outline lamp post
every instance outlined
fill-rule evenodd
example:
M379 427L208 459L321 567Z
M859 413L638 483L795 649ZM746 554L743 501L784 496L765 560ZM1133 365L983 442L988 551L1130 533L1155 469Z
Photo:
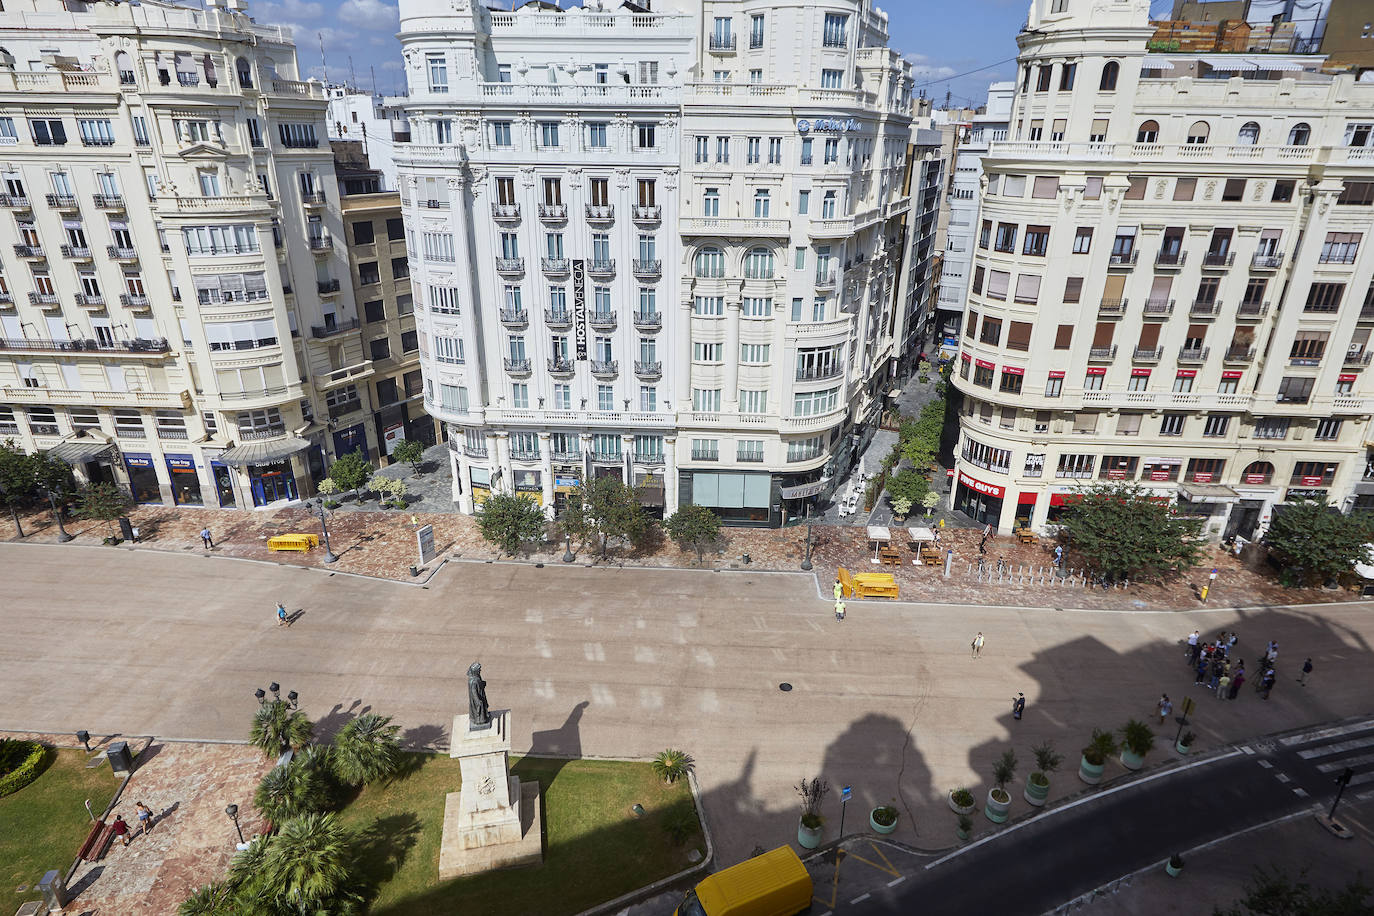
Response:
M64 543L74 539L64 528L61 516L61 512L58 507L56 498L51 488L45 486L44 491L50 504L59 533L57 539L59 543Z
M562 558L563 563L572 563L575 558L571 550L571 541L570 534L565 534L565 552Z
M801 570L805 571L809 571L813 568L811 560L812 540L812 525L808 523L807 528L807 536L805 546L805 555L800 566Z
M322 499L317 498L312 500L307 500L305 504L307 510L317 515L320 521L326 554L324 559L324 563L333 563L339 558L332 553L326 519L327 512Z
M245 842L238 818L238 806L234 804L229 804L225 810L226 815L233 821L241 845Z
M266 705L266 692L261 688L256 689L254 694L260 705L261 706Z
M82 742L87 753L91 753L91 748L89 743L90 735L87 730L82 729L77 731L75 735L78 740Z

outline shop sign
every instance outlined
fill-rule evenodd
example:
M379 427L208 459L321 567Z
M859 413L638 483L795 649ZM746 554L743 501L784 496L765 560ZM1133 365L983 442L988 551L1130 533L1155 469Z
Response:
M975 359L975 365L980 368L991 369L995 368L995 364L993 362L980 359Z
M1122 469L1109 469L1107 473L1109 479L1118 480L1124 480L1127 476L1127 471Z
M154 468L154 463L150 454L124 453L125 462L128 467L133 467Z
M1313 487L1320 486L1323 482L1323 478L1320 476L1305 476L1301 478L1302 484L1307 487Z
M585 260L575 259L572 262L572 274L574 297L574 329L576 353L576 360L584 361L588 359L588 346L586 320L585 281Z
M978 480L960 471L958 477L960 483L979 493L1001 499L1004 494L1004 488L1000 486L989 484Z
M1061 379L1065 378L1065 372L1060 370L1053 370L1048 373L1048 377L1052 379L1057 378Z
M1326 489L1300 488L1289 488L1286 492L1286 499L1314 499L1318 500L1326 498L1327 493Z
M404 437L404 425L399 423L386 428L383 435L386 454L391 455L399 443Z
M790 487L781 488L780 495L782 499L798 499L818 495L825 489L826 481L822 480Z
M1240 379L1243 374L1241 371L1223 371L1221 377L1224 379Z
M823 132L843 132L856 131L860 129L860 123L853 117L829 117L811 120L807 119L798 119L796 123L797 131L803 135L812 131Z
M1152 470L1150 473L1150 479L1153 481L1165 481L1169 480L1173 472L1167 468L1162 470Z
M195 472L195 466L194 459L190 456L166 455L165 457L169 469L174 472Z
M1246 474L1244 477L1244 482L1248 484L1265 484L1265 475L1261 474Z
M1024 376L1024 369L1020 367L1004 366L1003 365L1002 370L1004 374L1019 376Z
M1212 483L1214 478L1214 474L1209 472L1196 472L1193 476L1193 481L1197 483Z

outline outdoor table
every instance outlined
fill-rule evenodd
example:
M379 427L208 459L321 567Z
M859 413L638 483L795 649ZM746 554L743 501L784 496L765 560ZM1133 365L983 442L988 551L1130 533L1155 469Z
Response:
M923 544L935 542L936 538L935 533L928 527L909 527L907 531L911 543L910 548L918 554L913 563L915 565L922 565L923 553Z
M871 561L874 565L880 563L879 551L882 545L890 542L891 536L889 529L882 526L867 526L867 534L869 541L873 543L874 547L874 555Z

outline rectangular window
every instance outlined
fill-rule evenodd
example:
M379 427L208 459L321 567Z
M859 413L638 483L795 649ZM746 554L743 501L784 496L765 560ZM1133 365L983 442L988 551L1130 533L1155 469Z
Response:
M823 41L823 46L829 48L844 48L847 43L846 37L848 15L840 13L826 13L824 18Z
M1021 274L1017 278L1017 285L1014 299L1016 303L1027 304L1035 304L1038 300L1038 295L1041 281L1041 277L1037 275Z
M740 397L739 406L740 413L746 415L764 415L767 411L767 390L749 390L741 389L739 393Z
M1225 415L1209 415L1205 418L1203 433L1203 437L1224 437L1228 428L1230 417Z
M1315 432L1314 438L1318 440L1334 440L1338 439L1343 422L1341 418L1323 418L1318 421Z
M1056 477L1063 478L1092 478L1095 461L1095 456L1076 454L1064 454L1059 457L1056 473Z
M1084 278L1080 277L1067 277L1063 299L1064 303L1077 303L1081 301L1081 297Z
M446 62L442 55L428 55L427 60L429 84L429 92L442 94L448 92L448 80Z
M1342 300L1345 287L1344 283L1313 283L1309 286L1309 290L1303 312L1333 313L1338 311Z
M721 399L721 389L693 389L693 411L714 413L720 411Z
M512 139L511 122L507 121L492 121L491 125L492 143L493 147L502 148L508 148L512 146Z
M1338 205L1350 205L1367 206L1374 205L1374 181L1358 181L1344 180L1343 189L1337 201Z
M1050 398L1058 398L1062 396L1063 377L1052 377L1047 380L1045 392L1045 397Z
M1246 183L1246 179L1240 178L1227 179L1223 188L1222 200L1228 202L1243 201Z
M1361 238L1361 233L1343 232L1329 232L1322 247L1319 258L1319 263L1351 264L1355 262L1357 253Z
M543 148L557 148L559 145L559 123L555 121L540 121L538 125L539 146Z
M1026 227L1023 245L1023 254L1028 255L1042 257L1046 254L1048 245L1049 227L1045 226L1030 225Z
M590 122L587 126L587 142L589 148L600 149L608 148L607 122Z
M318 142L314 123L282 123L278 125L281 144L288 148L313 148L318 146ZM192 125L205 122L177 121L178 124ZM194 133L198 132L197 128L187 127Z
M65 145L67 141L65 129L61 119L28 119L34 143L38 145Z
M1093 234L1093 227L1078 227L1075 236L1073 244L1073 253L1081 253L1085 254L1089 253Z
M836 409L838 402L839 388L831 388L818 391L806 392L799 392L794 395L794 401L793 412L795 416L817 416L832 412Z
M641 149L652 149L656 147L656 128L654 124L650 122L639 122L635 124L636 138L636 148Z

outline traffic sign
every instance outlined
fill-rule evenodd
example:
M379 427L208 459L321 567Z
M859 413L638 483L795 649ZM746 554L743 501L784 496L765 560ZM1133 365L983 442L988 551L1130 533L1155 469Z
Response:
M852 788L849 786L842 786L841 791L841 801L848 801L852 796Z

